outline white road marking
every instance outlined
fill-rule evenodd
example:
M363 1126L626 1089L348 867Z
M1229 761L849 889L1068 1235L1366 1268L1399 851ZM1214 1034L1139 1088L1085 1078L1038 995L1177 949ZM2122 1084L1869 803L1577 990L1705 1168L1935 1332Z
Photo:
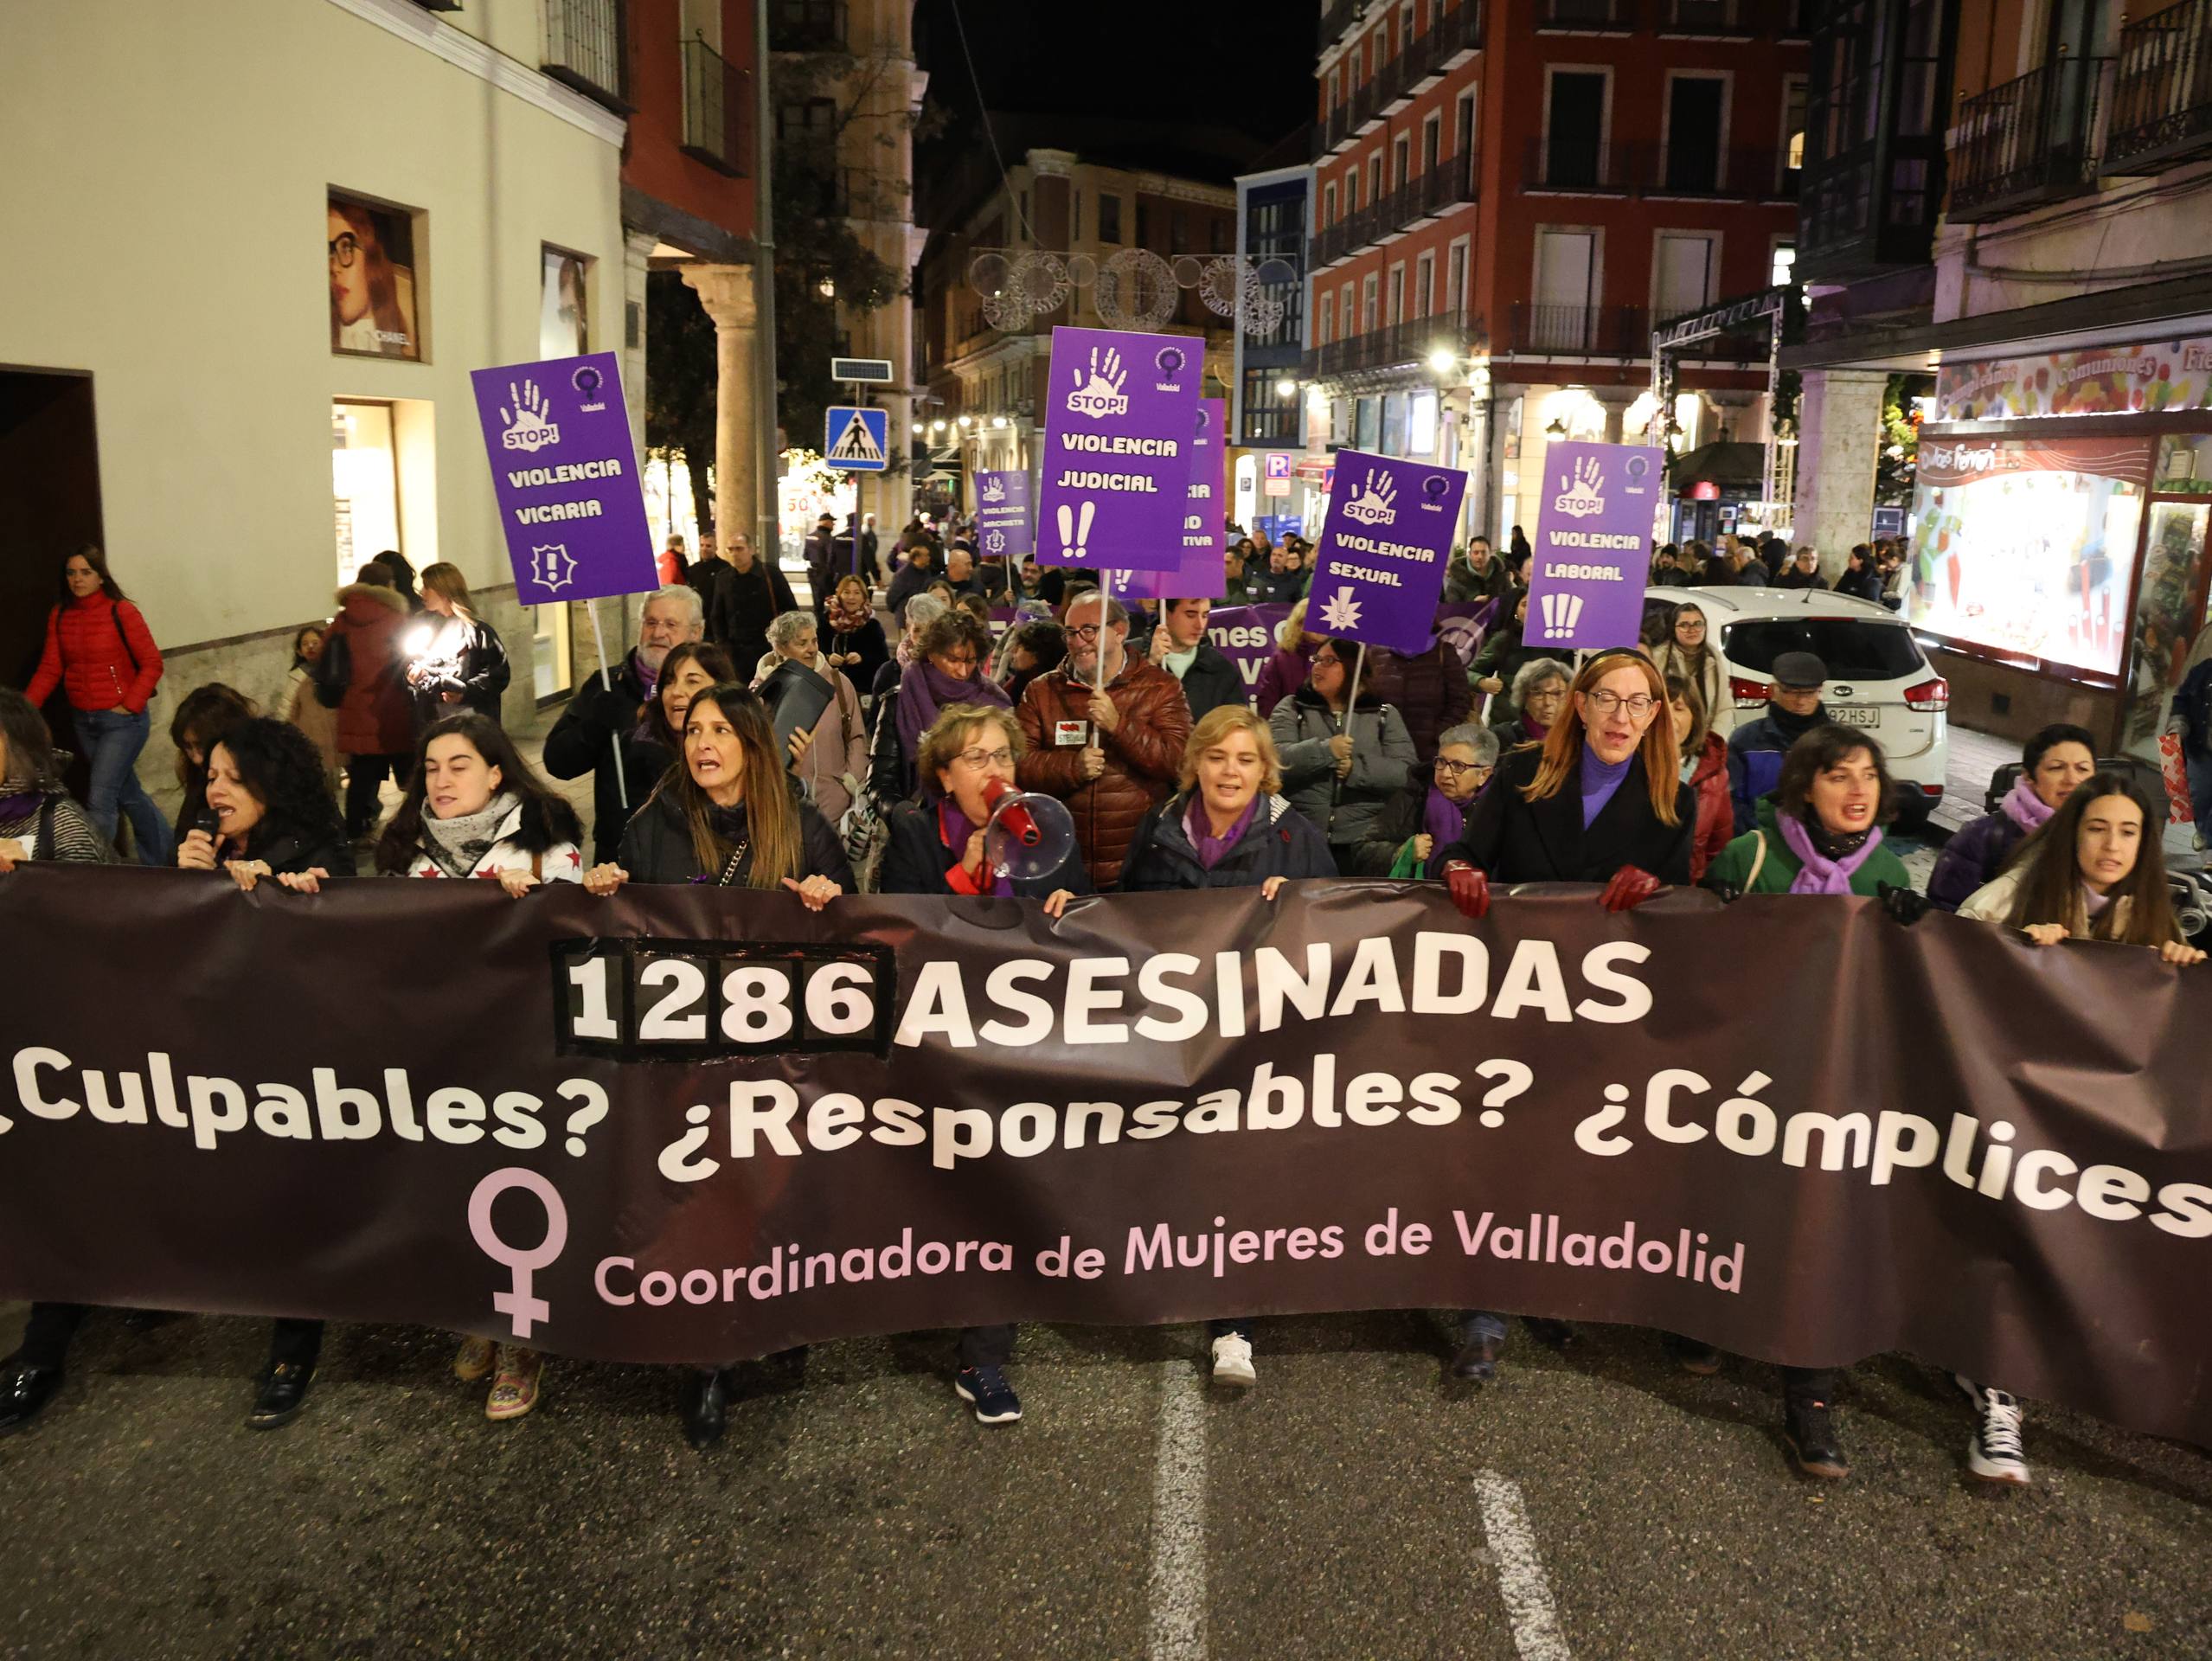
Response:
M1206 1655L1206 1432L1203 1389L1197 1364L1187 1356L1167 1362L1162 1383L1152 1516L1153 1549L1150 1574L1151 1661L1204 1661Z
M1473 1478L1488 1543L1496 1558L1500 1587L1521 1661L1571 1661L1571 1652L1558 1621L1556 1609L1521 1491L1514 1481L1487 1469Z

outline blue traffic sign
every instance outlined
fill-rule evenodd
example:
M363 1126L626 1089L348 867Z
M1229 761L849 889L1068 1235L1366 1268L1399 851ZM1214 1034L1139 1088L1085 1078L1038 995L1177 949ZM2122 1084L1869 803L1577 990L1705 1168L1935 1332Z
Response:
M883 471L889 466L888 409L831 406L827 412L824 456L830 465L850 471Z

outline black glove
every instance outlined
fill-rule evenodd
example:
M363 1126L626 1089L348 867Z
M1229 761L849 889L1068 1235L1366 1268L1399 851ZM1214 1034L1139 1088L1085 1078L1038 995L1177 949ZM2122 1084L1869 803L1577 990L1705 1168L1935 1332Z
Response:
M1877 886L1878 901L1882 909L1898 924L1908 927L1919 921L1930 909L1930 901L1923 895L1910 888L1883 882Z
M1709 877L1699 885L1718 897L1723 904L1731 903L1742 897L1742 890L1729 883L1715 878Z

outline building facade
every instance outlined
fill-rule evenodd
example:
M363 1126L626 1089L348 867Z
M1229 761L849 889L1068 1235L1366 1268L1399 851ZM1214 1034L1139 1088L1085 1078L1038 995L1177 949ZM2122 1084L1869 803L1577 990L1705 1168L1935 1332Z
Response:
M1941 651L1955 718L2013 736L2061 718L2089 726L2104 745L2155 759L2190 645L2204 625L2212 578L2212 274L2206 272L2204 226L2212 210L2212 4L2189 0L2123 17L2119 7L2077 0L1862 1L1828 21L1818 43L1825 75L1845 88L1887 56L1925 59L1933 87L1906 77L1907 137L1924 128L1941 144L1940 166L1923 173L1941 215L1918 262L1839 284L1834 326L1801 348L1809 400L1818 378L1838 450L1863 442L1881 380L1897 370L1933 372L1935 391L1920 431L1907 615ZM1865 510L1869 472L1853 454L1829 477Z
M1671 427L1652 394L1651 335L1655 324L1787 281L1796 235L1796 160L1806 103L1808 53L1801 7L1775 0L1324 0L1319 63L1307 375L1308 433L1316 444L1431 458L1470 471L1469 524L1497 537L1530 520L1545 446L1555 439L1669 441L1679 451L1766 438L1770 413L1764 338L1745 347L1723 338L1681 363Z
M1240 317L1234 337L1228 460L1229 519L1277 540L1286 532L1318 535L1308 499L1317 493L1311 482L1297 479L1295 460L1306 447L1305 401L1301 386L1306 338L1306 258L1314 171L1310 163L1301 161L1238 176L1238 247L1257 279L1260 293L1281 309L1279 317ZM1292 464L1267 464L1271 453Z
M0 7L0 221L39 230L0 240L0 471L11 484L0 530L0 673L19 686L29 676L62 556L80 542L100 542L168 658L143 774L157 786L170 770L163 712L194 685L221 679L267 702L283 689L295 629L331 614L334 588L381 548L461 568L514 660L510 720L567 687L567 611L525 618L516 606L471 387L471 369L623 345L628 272L619 183L624 120L548 71L551 7L529 0L477 0L442 16L404 0L220 1L203 6L123 0L106 7ZM308 257L324 241L327 276Z

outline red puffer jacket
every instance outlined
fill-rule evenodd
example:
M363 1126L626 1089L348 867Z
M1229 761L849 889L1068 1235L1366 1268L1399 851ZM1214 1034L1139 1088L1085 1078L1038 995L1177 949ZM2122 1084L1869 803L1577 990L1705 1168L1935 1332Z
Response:
M59 684L64 688L71 708L81 711L106 711L120 706L134 715L144 710L163 672L163 658L136 604L97 593L87 598L64 602L49 612L43 656L25 695L35 707L42 705Z
M1133 657L1106 688L1120 719L1114 733L1099 734L1105 768L1096 779L1083 779L1081 753L1090 738L1091 683L1057 670L1029 681L1017 713L1028 747L1017 764L1016 777L1022 789L1048 793L1067 804L1074 823L1079 850L1095 888L1101 893L1112 888L1138 826L1153 807L1175 789L1192 723L1182 688L1172 673Z
M1711 861L1728 845L1734 834L1734 814L1728 765L1728 741L1717 734L1709 734L1689 781L1696 793L1697 806L1696 824L1691 849L1692 882L1699 881Z
M340 609L330 626L325 651L343 638L348 656L349 683L337 716L337 747L343 754L387 755L405 753L412 747L414 736L413 704L404 679L404 654L401 638L410 619L406 602L394 590L358 582L337 591Z

